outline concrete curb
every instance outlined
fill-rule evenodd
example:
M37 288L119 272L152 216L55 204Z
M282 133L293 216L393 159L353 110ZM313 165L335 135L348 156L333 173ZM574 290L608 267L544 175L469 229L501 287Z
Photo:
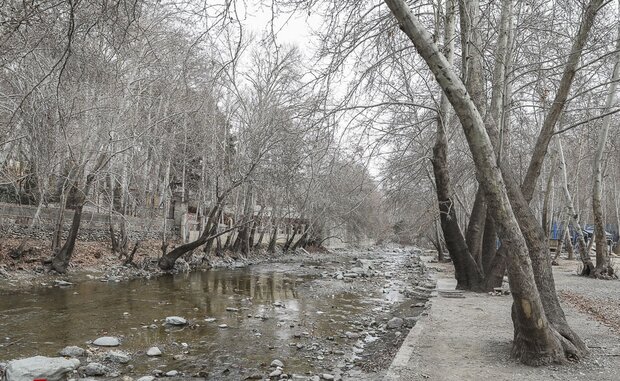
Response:
M426 315L420 315L420 319L419 319L406 337L393 360L385 375L385 380L400 380L402 375L407 373L410 366L409 364L416 348L420 346L419 341L422 334L429 322L430 317L430 310L432 309L432 300L437 297L440 290L445 290L454 289L454 287L448 279L437 277L438 273L434 273L433 276L436 280L436 284L429 300L430 306L427 310L429 311Z

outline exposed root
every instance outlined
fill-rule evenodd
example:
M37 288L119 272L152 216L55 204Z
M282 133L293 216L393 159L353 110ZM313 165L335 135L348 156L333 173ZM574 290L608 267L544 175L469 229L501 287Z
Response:
M597 279L611 280L618 279L618 277L614 269L611 265L608 265L600 267L596 267L592 273L591 276Z

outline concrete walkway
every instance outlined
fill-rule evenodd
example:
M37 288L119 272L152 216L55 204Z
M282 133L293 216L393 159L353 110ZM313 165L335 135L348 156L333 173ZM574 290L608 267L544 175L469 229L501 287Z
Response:
M487 380L526 380L531 381L556 380L620 380L620 337L609 329L569 306L564 306L569 323L591 348L591 356L576 364L534 368L517 363L510 355L513 330L510 316L511 296L493 296L486 294L464 293L464 298L450 298L441 296L441 290L454 290L455 283L447 265L434 265L444 271L437 273L437 288L428 315L422 318L410 332L401 347L387 373L385 380L438 380L442 381ZM555 276L560 290L565 280L573 286L575 276L562 273ZM586 288L594 280L581 278ZM618 281L612 287L618 287Z

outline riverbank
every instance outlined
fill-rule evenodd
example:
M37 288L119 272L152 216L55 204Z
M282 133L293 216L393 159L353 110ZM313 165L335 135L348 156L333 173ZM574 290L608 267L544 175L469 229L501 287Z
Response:
M620 282L598 280L576 276L577 261L560 260L560 266L553 266L556 285L569 323L590 348L590 356L575 364L540 367L529 367L516 362L510 355L513 329L510 314L512 299L509 295L497 296L464 292L461 299L451 297L442 290L454 290L455 285L450 264L432 264L437 278L438 297L432 299L432 307L428 315L410 332L390 368L386 379L403 381L434 380L448 381L485 380L497 381L523 379L532 381L563 380L585 380L612 381L617 380L620 367Z
M160 270L156 262L161 255L161 241L157 240L142 241L136 251L132 265L124 264L125 259L111 252L109 243L96 241L90 242L77 242L75 250L66 274L59 274L50 270L41 262L52 257L49 240L29 240L22 256L17 259L11 258L11 251L18 247L22 241L15 238L8 238L0 242L0 290L16 290L42 286L47 287L61 281L65 282L73 280L98 279L103 281L118 282L141 278L147 279L169 273ZM269 253L262 248L244 256L229 252L222 255L210 254L206 256L199 250L178 260L172 273L180 273L209 268L240 268L255 264L274 262L298 261L302 256L309 259L325 257L325 251L308 253L307 251L284 253L278 250L274 253ZM175 247L176 242L170 242L168 252Z
M37 355L54 356L65 346L77 346L85 350L75 377L85 375L87 365L94 362L106 366L106 373L98 379L136 380L143 376L177 374L169 379L225 380L266 379L278 368L269 366L275 360L282 362L282 374L297 379L375 380L381 378L407 333L427 307L426 300L434 284L427 279L426 267L420 259L421 250L404 250L399 248L285 255L245 267L216 269L113 282L68 275L69 284L0 292L0 337L0 362ZM92 344L99 336L113 336L119 339L120 346L113 348L129 358L128 363L114 363L119 354ZM189 324L178 328L161 325L166 317L176 315L185 318ZM146 353L151 346L157 346L164 356L149 357Z

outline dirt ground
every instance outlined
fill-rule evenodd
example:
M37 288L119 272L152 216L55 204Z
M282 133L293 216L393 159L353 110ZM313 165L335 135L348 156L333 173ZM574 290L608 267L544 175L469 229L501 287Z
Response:
M620 336L618 331L620 304L620 281L604 281L576 276L578 262L561 260L560 266L554 267L556 283L569 323L587 344L590 349L590 355L578 363L573 364L542 367L529 367L516 362L510 355L513 331L510 316L511 296L493 296L486 294L464 293L465 298L447 298L440 296L433 298L429 316L417 324L417 335L411 334L405 341L404 346L413 346L405 366L391 367L392 380L439 380L443 381L458 380L528 380L532 381L555 380L593 380L608 381L619 380L620 360ZM434 264L437 269L438 289L453 289L455 285L449 264Z

